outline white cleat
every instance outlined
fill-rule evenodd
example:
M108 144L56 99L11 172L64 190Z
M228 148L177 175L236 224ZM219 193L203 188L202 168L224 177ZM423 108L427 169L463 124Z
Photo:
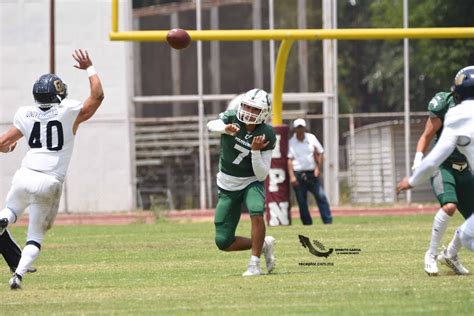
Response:
M21 285L22 277L16 273L15 272L9 281L9 285L11 290L14 290L21 289Z
M276 263L276 259L274 255L274 248L276 241L275 237L270 236L266 236L264 242L262 251L264 255L267 269L268 273L270 273L274 270Z
M441 263L447 266L452 269L455 274L460 275L467 275L469 274L469 270L467 270L459 260L458 256L448 257L446 248L439 256L438 254L437 260Z
M424 261L425 266L424 267L425 272L430 276L437 276L439 271L437 264L437 259L436 261L437 256L430 253L429 249L425 254Z
M241 275L245 277L250 276L255 276L262 275L262 271L260 267L260 263L253 262L251 261L248 266L248 270Z

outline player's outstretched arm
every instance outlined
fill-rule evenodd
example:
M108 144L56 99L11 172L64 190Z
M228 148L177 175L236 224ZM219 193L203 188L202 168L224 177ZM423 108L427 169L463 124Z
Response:
M87 51L77 50L72 54L77 63L74 67L82 70L86 70L88 74L89 78L90 86L90 95L84 102L83 107L75 121L73 131L76 132L78 127L82 122L86 121L92 117L95 113L101 104L104 98L104 94L101 82L99 77L93 66L92 62L89 56Z
M5 153L7 153L13 151L16 146L16 142L23 136L21 132L21 131L14 127L12 127L5 133L0 136L0 152Z
M417 186L430 177L434 172L441 164L442 162L446 160L456 147L457 142L458 138L455 134L449 133L447 129L445 129L437 143L426 158L422 160L420 166L415 169L414 174L409 178L407 177L397 184L397 195L401 192L412 188Z
M226 134L234 136L240 129L238 125L232 124L226 124L223 120L219 119L215 119L217 120L212 120L207 123L207 127L210 132L220 134Z

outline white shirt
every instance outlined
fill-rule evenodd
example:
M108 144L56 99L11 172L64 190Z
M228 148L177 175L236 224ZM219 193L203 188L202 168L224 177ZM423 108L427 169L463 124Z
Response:
M474 166L474 100L464 100L461 104L449 109L445 117L443 131L439 140L429 154L423 159L421 164L410 178L408 183L412 186L417 186L430 177L436 170L449 156L454 150L457 147L460 152L465 155L468 161L471 171Z
M28 106L20 107L14 117L14 126L19 129L26 139L30 148L26 154L22 162L22 167L41 172L57 177L60 181L64 181L67 170L73 151L75 136L73 133L73 125L83 105L82 102L66 99L60 104L52 107L46 111L41 110L38 106Z
M315 150L319 154L324 154L324 149L316 137L316 136L310 133L305 133L303 141L297 140L296 133L290 138L289 143L288 158L292 160L293 171L310 171L315 169L317 167L314 157Z

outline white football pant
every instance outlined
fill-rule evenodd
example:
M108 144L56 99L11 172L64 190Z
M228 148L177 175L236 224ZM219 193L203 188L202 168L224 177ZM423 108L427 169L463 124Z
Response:
M20 168L15 174L12 181L12 185L6 199L6 209L0 211L0 214L11 211L16 217L15 221L20 218L26 208L29 207L29 221L27 237L27 241L34 241L41 244L44 238L46 231L51 228L58 211L60 198L62 191L62 182L55 177L50 175L24 168Z
M460 227L458 231L461 233L459 235L462 245L471 251L474 251L474 217L472 214Z

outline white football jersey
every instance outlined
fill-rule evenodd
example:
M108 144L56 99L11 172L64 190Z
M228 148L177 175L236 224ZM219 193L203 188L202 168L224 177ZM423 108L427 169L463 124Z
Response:
M14 126L19 129L26 139L30 148L23 160L22 167L52 175L63 181L72 155L75 137L73 133L73 125L83 105L82 102L66 99L58 105L52 107L45 111L41 110L38 106L28 106L20 107L14 117Z

